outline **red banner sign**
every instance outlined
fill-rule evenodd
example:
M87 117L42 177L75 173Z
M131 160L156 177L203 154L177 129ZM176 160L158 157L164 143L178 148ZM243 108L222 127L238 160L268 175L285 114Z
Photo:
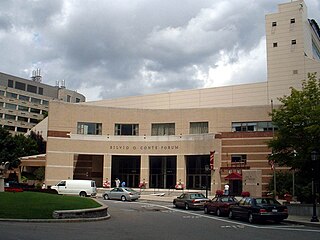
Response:
M214 157L215 151L210 151L210 170L214 170Z

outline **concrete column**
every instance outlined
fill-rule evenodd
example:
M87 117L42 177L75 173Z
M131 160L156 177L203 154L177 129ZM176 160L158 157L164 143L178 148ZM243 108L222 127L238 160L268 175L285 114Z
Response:
M145 181L146 185L146 188L149 188L149 183L148 185L149 179L149 172L150 174L149 167L150 169L149 164L149 156L147 155L141 155L141 161L140 178L140 182L141 182Z
M177 169L176 182L179 182L180 178L181 180L182 184L186 185L186 165L185 156L183 155L177 155Z
M110 182L112 181L111 177L112 161L112 155L108 154L104 154L103 165L103 181L105 181L107 177Z

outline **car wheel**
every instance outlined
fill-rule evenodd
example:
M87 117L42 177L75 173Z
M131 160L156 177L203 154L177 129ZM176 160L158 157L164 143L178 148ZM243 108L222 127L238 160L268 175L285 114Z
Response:
M254 219L252 213L249 213L248 219L249 223L254 223Z
M229 219L234 219L234 216L232 211L230 210L228 215Z
M122 196L121 197L121 201L126 201L126 197L124 195Z
M209 214L209 211L207 206L204 207L204 212L205 214Z
M185 206L185 210L189 210L189 206L186 202Z
M86 193L87 192L81 191L79 194L80 197L86 197L87 196Z
M221 216L221 212L219 208L216 210L216 215L220 217Z
M109 198L108 194L106 194L103 196L104 200L109 200Z

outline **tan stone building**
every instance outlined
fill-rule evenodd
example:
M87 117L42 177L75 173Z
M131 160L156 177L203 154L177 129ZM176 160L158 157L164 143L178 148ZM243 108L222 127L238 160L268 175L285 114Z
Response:
M267 194L272 173L267 157L270 152L266 142L272 138L274 130L269 114L272 103L277 106L277 98L290 93L290 86L300 88L302 80L306 78L307 72L320 72L320 53L319 28L316 22L307 18L307 7L303 1L295 1L279 5L279 12L266 16L266 26L268 78L266 82L213 88L191 90L107 100L76 104L52 101L49 106L50 113L48 120L46 164L46 185L52 185L63 179L95 179L99 187L107 177L111 182L116 178L126 182L127 186L138 187L141 182L146 182L149 188L161 189L174 188L177 183L181 181L187 189L203 189L208 179L210 189L213 193L218 189L223 189L225 184L229 184L232 193L237 194L244 190L249 190L255 195ZM206 171L208 167L213 169Z

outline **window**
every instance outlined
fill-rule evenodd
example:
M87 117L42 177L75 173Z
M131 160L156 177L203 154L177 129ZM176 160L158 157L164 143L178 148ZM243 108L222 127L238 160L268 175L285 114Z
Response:
M28 96L20 95L19 94L19 99L25 101L29 101L30 98Z
M208 122L190 122L190 134L203 134L208 133Z
M62 181L58 183L57 186L66 186L66 181Z
M277 26L277 22L272 22L272 27L273 27Z
M0 91L0 96L4 96L5 91L1 90Z
M3 107L4 103L5 102L0 102L0 108Z
M273 47L278 47L278 43L276 42L274 42L273 45Z
M11 131L15 131L15 126L12 126L4 125L4 128L7 130Z
M92 135L102 135L102 123L92 123L82 122L78 122L77 127L77 134Z
M296 40L295 39L291 41L291 44L294 45L296 44Z
M71 102L71 96L69 95L67 95L67 102Z
M24 117L18 116L18 119L16 120L23 122L28 122L28 118L26 117Z
M155 124L157 123L153 124L152 125L151 135L154 136L158 136L171 135L175 135L175 123L163 123Z
M242 155L234 154L236 155L231 155L231 163L246 163L247 159L247 155Z
M10 98L17 99L17 94L9 92L7 92L6 96Z
M15 84L15 88L21 90L25 91L26 87L26 84L21 82L16 81Z
M41 104L41 99L35 98L31 98L31 101L32 103Z
M298 74L298 70L293 70L293 74Z
M15 115L5 114L5 117L4 118L8 120L15 120L16 118L16 116Z
M37 119L30 118L30 123L36 124L39 123L39 120Z
M29 110L29 108L25 106L18 105L18 110L22 111L26 111L27 113Z
M232 123L233 132L234 131L239 132L256 131L256 127L257 123L253 122L247 122L249 123L245 122L247 123Z
M27 87L27 91L33 93L37 93L37 87L36 86L30 85L28 83Z
M291 24L295 23L295 18L291 18L293 19L290 19L290 22Z
M8 87L14 88L13 87L13 80L8 79Z
M41 114L40 113L40 109L30 108L30 112L33 113Z
M48 111L44 110L42 110L42 114L47 116L48 115Z
M128 136L135 135L135 136L139 135L139 125L137 124L115 124L115 135L124 135Z
M80 101L80 99L78 98L76 98L76 103L79 103Z
M26 133L28 130L28 128L17 127L17 131L20 132Z
M271 121L267 121L265 122L248 122L232 123L232 131L237 132L258 131L268 131L277 130L277 127L273 125Z
M42 104L44 105L48 105L49 103L50 102L46 100L42 100Z
M38 93L39 95L43 95L43 88L39 87L38 89Z
M16 110L17 105L15 104L6 103L5 106L6 109Z

